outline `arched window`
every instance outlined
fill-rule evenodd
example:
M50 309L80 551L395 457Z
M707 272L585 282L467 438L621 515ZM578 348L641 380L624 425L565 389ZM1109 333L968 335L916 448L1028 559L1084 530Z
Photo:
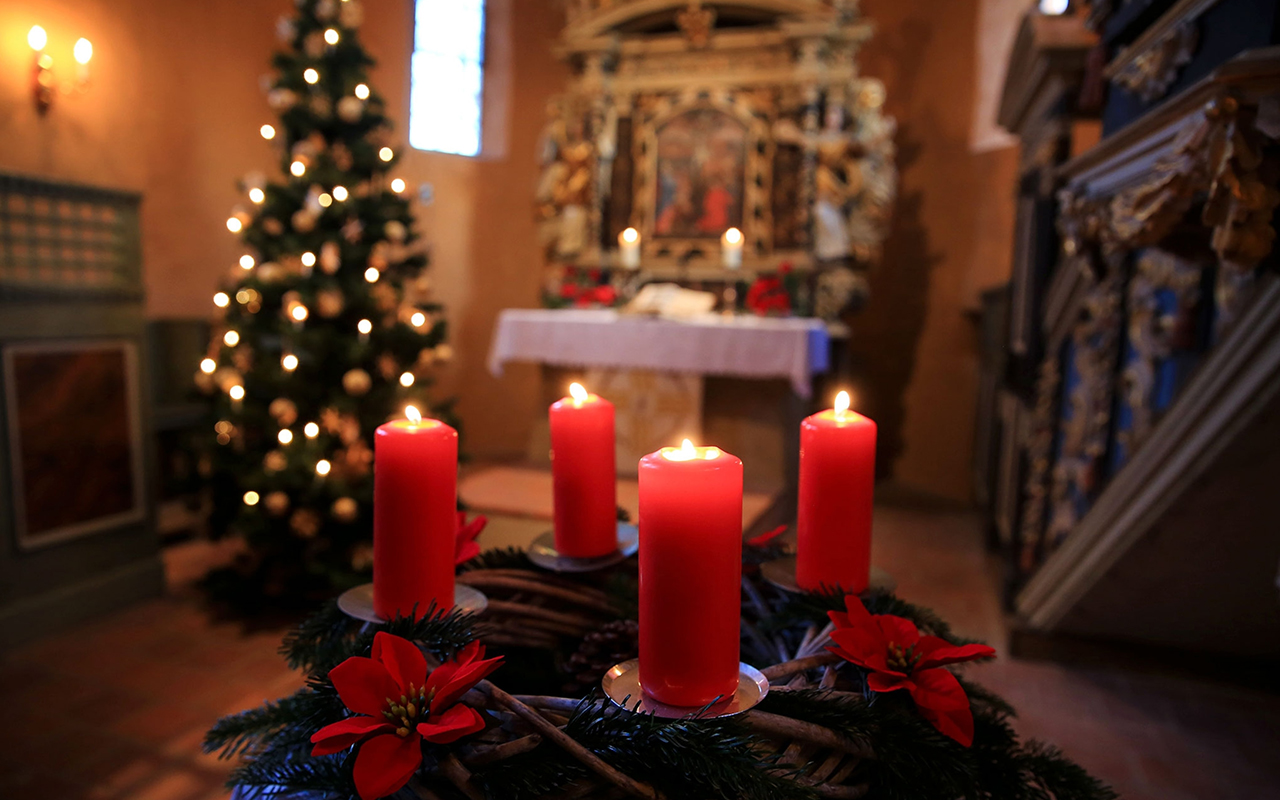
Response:
M411 83L409 141L413 148L467 156L478 156L481 147L484 17L484 0L415 0L415 42L411 65Z

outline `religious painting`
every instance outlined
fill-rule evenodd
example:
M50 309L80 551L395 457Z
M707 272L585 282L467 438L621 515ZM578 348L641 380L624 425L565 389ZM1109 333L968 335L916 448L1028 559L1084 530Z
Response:
M743 122L726 112L711 108L698 108L679 114L658 128L656 135L656 183L653 230L655 236L686 239L717 239L730 227L743 228L743 218L748 132Z
M27 550L143 519L141 445L138 411L136 353L134 344L127 341L82 340L10 345L4 350L4 377L17 544Z

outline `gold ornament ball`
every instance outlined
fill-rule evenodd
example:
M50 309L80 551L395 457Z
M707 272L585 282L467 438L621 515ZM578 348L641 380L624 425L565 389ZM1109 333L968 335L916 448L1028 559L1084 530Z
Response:
M338 11L338 4L337 0L320 0L316 4L314 12L319 20L326 21L332 20Z
M320 316L326 318L334 318L341 314L345 306L345 299L343 293L336 289L320 291L316 298L316 309Z
M353 498L347 497L343 497L336 500L333 504L331 510L332 516L337 520L344 523L349 523L354 522L358 514L358 504Z
M306 233L312 231L316 226L316 216L305 208L299 210L292 215L291 222L294 229L301 233Z
M323 272L330 275L337 272L341 264L340 248L336 242L329 241L323 244L320 252L319 263Z
M312 59L316 59L323 55L326 46L321 31L314 31L305 37L303 49L307 56Z
M351 29L359 28L363 21L363 11L362 7L357 0L350 0L341 4L339 14L339 21L342 26Z
M384 232L387 238L393 242L401 242L407 237L407 230L404 224L397 220L391 220L386 223L384 227Z
M263 228L265 232L273 236L279 236L283 234L284 230L283 223L279 219L272 217L267 217L262 221Z
M361 119L364 113L364 102L355 96L345 96L337 103L337 116L343 121L349 123L356 123Z
M293 107L297 101L297 96L293 91L286 89L275 89L268 93L268 103L271 108L276 111L283 111Z
M298 418L296 403L284 397L280 397L271 402L268 409L269 413L277 422L282 427L287 427L292 425Z
M275 491L268 494L263 502L267 512L274 516L281 516L288 510L290 503L288 495L282 491Z
M373 549L371 545L366 543L360 543L355 546L352 552L351 559L352 569L356 571L366 571L372 568L373 560Z
M323 118L327 118L331 116L333 109L332 101L328 97L321 95L317 95L310 100L310 107L313 113L318 117Z
M264 460L264 469L268 472L279 472L284 470L287 466L287 458L283 452L279 450L272 450L265 455Z
M321 517L312 509L297 509L290 518L290 527L299 538L306 539L313 539L319 532L322 522Z
M362 369L357 368L351 370L344 374L342 381L344 389L347 393L353 396L362 396L370 390L372 383L371 377Z

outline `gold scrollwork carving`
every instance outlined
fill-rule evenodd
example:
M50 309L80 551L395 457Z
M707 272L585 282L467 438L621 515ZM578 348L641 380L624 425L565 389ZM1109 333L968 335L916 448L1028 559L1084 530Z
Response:
M1181 68L1190 62L1199 43L1198 25L1192 20L1179 24L1130 60L1112 78L1113 82L1137 95L1147 104L1163 97L1177 78Z

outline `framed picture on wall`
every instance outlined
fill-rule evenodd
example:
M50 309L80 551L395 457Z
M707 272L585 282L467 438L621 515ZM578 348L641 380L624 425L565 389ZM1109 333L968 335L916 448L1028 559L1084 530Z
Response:
M144 517L142 442L138 388L138 354L135 342L122 339L77 339L5 344L3 354L5 415L8 424L10 487L17 545L20 549L31 550L141 521Z
M659 237L718 239L728 227L742 228L748 130L742 121L726 112L712 108L697 108L683 113L669 120L657 129L657 153L654 234Z

